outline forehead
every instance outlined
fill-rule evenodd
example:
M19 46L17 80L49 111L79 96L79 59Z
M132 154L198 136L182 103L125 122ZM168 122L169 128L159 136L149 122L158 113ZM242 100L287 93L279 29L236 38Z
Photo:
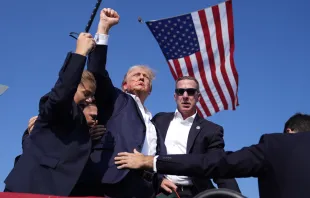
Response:
M185 80L178 81L177 86L177 88L197 88L197 85L195 81L194 80L184 79Z
M89 91L93 92L97 91L95 90L95 86L91 83L88 81L85 81L85 83L84 81L82 85L84 86L82 87Z

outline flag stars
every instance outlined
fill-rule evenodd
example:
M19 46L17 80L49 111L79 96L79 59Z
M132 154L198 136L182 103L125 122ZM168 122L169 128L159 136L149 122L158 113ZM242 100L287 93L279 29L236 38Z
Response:
M170 59L181 58L185 56L189 56L199 50L199 45L198 40L191 15L185 15L173 18L160 20L161 21L155 21L148 24L148 25L157 41L159 45L166 57Z

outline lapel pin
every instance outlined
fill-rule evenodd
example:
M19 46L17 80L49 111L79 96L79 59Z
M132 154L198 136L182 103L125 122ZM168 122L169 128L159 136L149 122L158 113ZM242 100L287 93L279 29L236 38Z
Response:
M196 129L199 130L200 128L200 126L197 126Z

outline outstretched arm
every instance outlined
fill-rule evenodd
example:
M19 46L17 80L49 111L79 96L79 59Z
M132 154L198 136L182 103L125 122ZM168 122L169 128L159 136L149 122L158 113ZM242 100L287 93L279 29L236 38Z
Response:
M158 158L151 156L145 156L135 151L135 153L119 153L117 157L115 157L115 164L117 164L120 169L124 168L137 169L152 169L162 174L181 175L198 177L219 178L230 178L253 177L257 177L268 169L268 163L266 163L266 148L262 137L260 143L249 147L245 147L239 151L233 152L226 152L226 153L214 151L204 154L166 155L158 156Z
M71 113L72 105L74 98L76 92L81 79L86 60L86 57L95 45L92 36L88 33L81 33L78 38L75 53L68 53L64 64L59 73L59 78L50 92L41 98L40 102L39 111L39 115L40 119L52 120L62 118L66 116Z
M96 47L94 51L89 55L88 62L88 70L93 73L96 79L97 85L97 90L95 94L96 104L98 108L98 118L99 124L105 124L105 122L108 118L112 112L117 93L116 94L115 88L112 82L106 69L107 52L108 44L108 35L110 28L119 22L119 16L117 12L111 9L104 8L100 14L100 21L98 25L98 29L95 38L96 43Z

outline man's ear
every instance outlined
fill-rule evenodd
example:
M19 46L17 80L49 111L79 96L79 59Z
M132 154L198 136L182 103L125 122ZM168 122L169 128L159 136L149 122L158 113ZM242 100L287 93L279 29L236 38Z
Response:
M197 101L200 101L201 97L201 93L199 92L198 94Z
M127 87L127 82L124 82L122 85L122 90L125 92L127 92L128 86Z

